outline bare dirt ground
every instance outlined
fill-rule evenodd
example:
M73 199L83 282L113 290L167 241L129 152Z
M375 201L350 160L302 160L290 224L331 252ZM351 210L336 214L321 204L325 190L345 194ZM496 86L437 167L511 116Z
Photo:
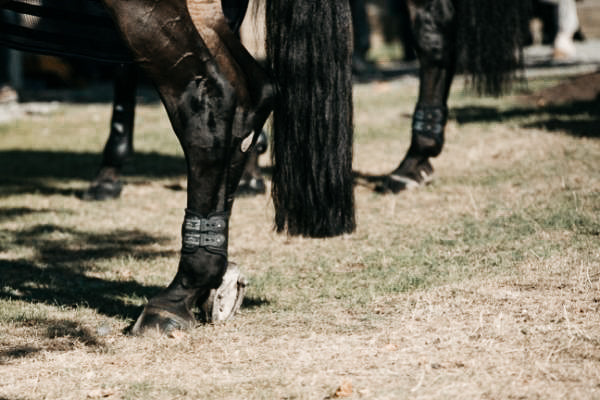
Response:
M585 74L568 79L567 81L559 84L539 91L529 96L528 99L533 103L540 106L565 104L565 103L581 101L597 101L600 97L600 72L592 72L594 73Z

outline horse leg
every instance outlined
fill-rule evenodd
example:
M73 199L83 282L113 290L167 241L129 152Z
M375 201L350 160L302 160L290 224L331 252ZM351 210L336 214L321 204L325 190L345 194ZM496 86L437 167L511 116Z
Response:
M109 137L104 149L102 161L99 172L81 198L85 200L102 200L119 197L122 189L122 183L120 179L120 172L124 164L133 155L133 138L134 118L136 99L137 75L136 66L131 64L120 64L117 69L114 82L114 98Z
M395 193L429 183L434 170L428 158L439 156L444 143L444 130L447 118L447 101L455 71L456 59L454 48L454 10L451 0L415 0L410 3L412 26L417 54L420 64L419 79L420 79L418 100L412 119L412 133L411 144L404 158L396 169L384 180L381 190Z
M263 194L266 190L263 177L258 162L259 156L267 151L267 138L265 133L261 130L253 150L250 151L243 173L236 192L236 196L245 195ZM222 7L230 29L239 40L239 29L244 19L248 6L248 0L221 0ZM243 56L241 62L251 71L256 62L252 57L248 57L247 51L238 48L231 53ZM265 75L258 66L258 74L254 74L250 71L250 76ZM230 40L234 48L239 47L235 45L235 40Z
M266 152L268 140L265 133L262 129L265 122L273 108L273 100L275 96L275 88L272 79L262 66L248 52L241 43L238 36L233 29L228 29L220 24L215 29L226 48L229 55L233 60L238 70L238 74L242 74L245 78L245 89L247 93L246 107L236 114L242 119L236 129L246 132L253 131L253 147L248 153L243 173L236 192L237 195L263 194L266 190L263 177L258 162L259 156Z
M255 140L251 126L258 126L261 122L245 117L258 114L245 106L250 95L244 90L247 85L239 66L219 32L227 29L220 2L212 1L172 0L159 2L152 0L104 0L115 19L135 59L155 83L185 155L188 173L187 204L182 230L182 250L177 273L168 287L150 299L133 328L132 333L141 334L149 330L164 332L191 326L195 321L192 309L197 302L207 298L211 290L220 286L227 268L228 223L234 192L242 172L247 153Z
M248 195L263 194L266 192L266 188L259 164L259 156L267 151L267 139L265 131L261 131L259 135L253 150L249 154L242 177L239 183L236 195Z

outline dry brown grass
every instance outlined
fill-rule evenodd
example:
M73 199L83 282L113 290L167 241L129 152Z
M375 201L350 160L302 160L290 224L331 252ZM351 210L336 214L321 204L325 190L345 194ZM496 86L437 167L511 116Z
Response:
M358 228L355 234L328 240L289 238L271 232L272 208L267 197L238 199L232 220L230 256L251 279L248 300L237 318L224 324L204 325L177 337L134 338L122 334L146 298L168 282L176 267L185 193L168 188L183 181L176 159L181 155L158 106L144 106L139 109L137 147L148 173L136 166L128 169L130 183L119 201L85 204L72 195L92 175L104 135L108 105L61 106L57 113L0 127L0 148L9 161L2 161L0 204L0 399L320 399L337 397L374 399L487 398L599 399L600 395L600 145L597 134L577 135L568 130L549 131L544 124L549 117L597 122L597 116L576 109L550 115L541 111L517 113L521 106L510 100L479 100L456 92L452 101L455 118L466 118L475 106L499 110L501 121L485 118L467 123L450 122L446 152L434 162L438 177L432 186L395 196L379 196L368 186L357 186ZM415 80L357 87L357 136L355 170L380 175L396 166L407 144L410 111L416 90ZM59 152L49 160L65 159L67 172L51 180L43 164L45 151ZM7 168L10 161L23 161L19 148L34 154L25 166Z

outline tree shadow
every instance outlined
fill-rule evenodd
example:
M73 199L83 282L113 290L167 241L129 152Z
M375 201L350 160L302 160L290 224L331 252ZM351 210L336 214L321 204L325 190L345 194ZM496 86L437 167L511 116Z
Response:
M35 193L47 195L79 196L85 188L77 189L60 187L48 183L48 179L57 180L67 180L74 179L90 181L98 169L102 157L100 153L76 153L65 151L0 150L0 196ZM167 178L181 177L186 175L186 167L183 157L156 153L136 153L133 161L126 165L122 172L122 177Z
M524 106L501 110L495 107L476 106L452 107L449 117L460 124L481 123L506 123L512 121L526 120L519 124L525 128L535 128L552 132L562 132L575 137L585 137L595 139L600 138L600 96L592 101L580 101L542 107ZM385 193L385 184L388 174L371 174L357 170L353 171L355 186L360 186L371 190L376 193Z
M97 233L50 224L38 224L25 229L4 230L0 248L27 247L33 250L33 256L26 258L0 259L0 299L15 300L61 307L73 307L84 306L106 316L134 320L142 309L131 298L150 298L161 290L163 286L145 285L129 278L125 280L102 278L104 270L100 262L115 260L133 255L137 260L150 260L158 257L175 258L179 254L179 250L154 250L152 245L166 243L171 238L149 234L136 230L117 230L106 233ZM33 317L21 324L36 324L36 328L45 327L49 338L67 336L90 346L100 346L93 333L75 322L66 320L43 320ZM12 348L0 354L0 359L23 357L49 347L40 348L34 347ZM15 209L0 209L0 215L6 218L32 214L38 211L23 207ZM257 308L270 303L264 298L248 297L243 302L243 308ZM136 271L123 271L126 278ZM38 212L48 212L51 210L42 210Z
M71 307L83 304L108 317L135 318L140 311L139 306L130 303L126 298L135 297L150 297L160 290L159 286L147 285L131 280L112 280L90 276L89 272L98 272L97 261L115 259L135 254L136 259L152 259L158 257L174 257L179 253L174 250L148 250L149 245L166 242L167 238L154 236L137 230L118 230L108 233L94 233L51 225L37 225L28 229L5 232L4 235L11 246L32 247L36 253L29 259L0 259L0 298Z
M379 67L376 68L372 71L362 74L353 76L353 83L366 84L378 82L390 82L405 77L418 77L419 73L419 67L417 62L396 62L393 66Z
M256 297L244 297L241 307L241 308L245 309L249 309L260 308L260 307L269 305L271 303L268 299Z
M27 207L17 207L15 208L0 208L0 222L6 220L33 214L40 214L49 212L53 211L49 209L34 209Z
M19 320L16 326L35 326L36 330L36 344L16 345L5 345L0 352L0 365L9 364L12 360L32 357L41 352L50 351L69 351L78 347L82 344L87 347L98 349L104 348L105 344L93 330L74 321L62 319L32 317Z
M460 124L490 122L505 123L511 120L523 118L536 118L535 122L527 122L520 125L526 128L536 128L551 131L560 131L576 137L600 138L600 97L592 101L580 101L563 104L540 107L517 107L502 111L494 107L469 106L465 107L455 107L451 109L451 116Z

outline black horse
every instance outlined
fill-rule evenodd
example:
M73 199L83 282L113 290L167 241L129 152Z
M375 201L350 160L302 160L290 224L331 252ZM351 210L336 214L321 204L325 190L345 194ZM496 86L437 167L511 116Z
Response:
M273 197L276 229L296 235L325 237L353 231L355 227L352 166L351 28L349 6L346 0L317 1L291 0L267 0L268 71L255 60L241 44L224 13L246 7L248 1L194 0L0 0L0 8L6 12L25 14L16 24L3 23L0 29L3 44L27 50L84 56L121 63L133 60L155 84L185 155L188 176L187 203L182 230L182 248L178 271L168 287L149 300L132 331L137 334L156 329L163 332L192 325L195 319L191 308L207 298L211 290L220 286L227 269L228 223L235 192L250 150L254 146L265 121L273 110ZM60 17L64 23L53 26L44 25L45 17Z

